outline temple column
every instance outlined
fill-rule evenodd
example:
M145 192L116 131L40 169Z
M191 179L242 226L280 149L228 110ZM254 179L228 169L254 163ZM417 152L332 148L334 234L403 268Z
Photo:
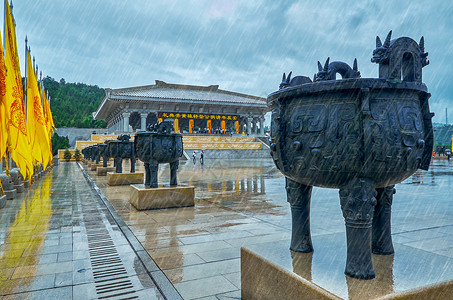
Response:
M118 120L119 122L118 118L115 118L113 129L114 132L118 131Z
M212 126L210 118L208 121L207 119L207 127L210 134L212 134Z
M240 127L239 122L237 119L235 122L235 126L236 134L237 134L241 133L239 131Z
M141 131L146 131L146 121L148 114L149 113L140 113L141 121Z
M179 133L179 119L175 118L174 121L174 131L175 133Z
M265 132L264 131L264 121L265 121L264 117L262 117L259 119L260 123L260 135L263 136L264 136Z
M247 123L247 134L250 135L251 135L251 127L252 117L251 119L250 117L246 119Z
M129 132L129 121L130 113L128 112L124 112L126 113L122 113L123 119L123 131L125 132Z
M194 121L194 119L190 119L189 122L189 133L193 133Z

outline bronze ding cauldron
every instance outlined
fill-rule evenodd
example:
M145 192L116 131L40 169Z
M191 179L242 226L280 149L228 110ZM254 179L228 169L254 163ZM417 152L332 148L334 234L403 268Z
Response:
M171 121L166 120L155 126L148 128L149 131L137 133L135 137L135 147L138 158L145 163L145 186L153 188L158 188L158 180L157 175L159 163L170 163L170 185L173 186L177 185L177 171L179 164L179 159L183 153L183 148L182 135L177 133L172 132L173 125Z
M108 159L109 159L108 154L108 147L106 143L101 143L96 145L99 147L99 154L103 159L103 167L107 167Z
M93 145L91 146L92 152L92 160L96 161L95 162L95 164L99 164L101 155L101 150L99 146L97 145Z
M122 173L122 159L130 159L131 163L131 168L130 172L135 174L135 167L136 157L134 143L133 141L130 141L130 135L121 135L115 140L106 141L108 148L108 156L114 158L114 162L116 169L116 173Z
M90 155L91 149L89 145L87 148L86 146L83 150L82 148L82 153L84 156L84 158L88 160L89 158L90 160Z
M394 253L391 236L390 217L395 185L409 177L418 169L428 170L433 147L433 131L428 103L430 95L422 81L422 68L428 64L423 37L418 44L405 36L391 41L391 31L384 43L377 37L372 62L379 63L379 79L361 78L356 59L352 68L344 62L326 62L323 67L318 61L318 71L313 80L304 76L291 77L284 74L280 89L268 96L267 101L272 111L271 136L271 154L277 167L286 177L286 190L292 213L292 228L291 251L313 252L310 231L309 212L312 186L338 188L343 215L345 219L347 240L347 258L345 274L359 279L370 279L375 277L370 253L385 255ZM336 81L337 73L343 78Z

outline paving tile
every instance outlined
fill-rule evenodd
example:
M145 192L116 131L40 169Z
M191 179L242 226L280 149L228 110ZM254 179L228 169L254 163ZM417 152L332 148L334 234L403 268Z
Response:
M13 268L4 268L0 269L0 281L7 280L9 280L11 277L15 269Z
M212 234L202 235L187 237L182 237L178 238L182 243L186 245L191 244L207 242L222 240L238 239L239 238L250 237L254 236L252 234L246 231L238 231L236 232L228 232L216 234Z
M202 243L187 245L175 246L171 247L153 248L148 248L147 250L152 256L169 255L173 253L178 253L187 254L220 249L231 248L232 246L224 241L215 241L213 242Z
M215 276L186 282L176 283L175 286L178 291L184 299L194 299L207 296L228 292L238 289L226 279L222 276Z
M447 249L432 251L437 254L438 254L452 258L453 258L453 246L452 248L447 248Z
M197 252L197 255L202 258L205 262L209 262L218 261L236 258L240 258L240 247L229 247L231 248L220 249L213 251L201 252Z
M27 266L17 267L14 272L12 279L27 277L47 275L51 274L62 273L72 271L73 267L72 261L67 262L62 262L56 263L44 264L33 266Z
M73 259L73 255L72 251L68 252L62 252L58 253L58 257L57 261L60 262L72 261Z
M241 291L239 290L235 291L222 294L220 294L216 295L217 299L222 300L240 300L241 298Z
M239 289L241 288L241 272L233 272L235 273L224 274L223 276Z
M288 233L282 233L266 235L254 236L246 238L231 239L225 240L227 243L233 246L239 246L239 247L247 245L257 244L265 242L275 241L282 240L289 240L291 237L291 232L286 232Z
M172 283L175 283L194 280L218 275L227 274L240 271L240 259L231 259L222 261L203 264L172 269L164 271L166 275Z
M435 251L447 249L452 247L453 245L453 241L450 241L443 238L445 237L439 237L441 238L428 239L412 242L404 243L404 245L432 252Z
M46 246L47 247L39 248L34 248L30 247L26 249L23 253L23 256L28 256L33 255L44 254L55 253L72 251L72 245L68 244L66 245Z
M0 295L4 295L23 292L32 291L43 289L54 288L55 275L53 274L51 275L39 276L22 278L7 280L1 282L0 287Z
M67 286L72 286L73 284L73 276L72 272L67 272L63 273L59 273L55 274L55 285L56 287Z
M178 254L175 254L171 255L159 256L153 257L153 258L156 263L159 267L161 270L175 268L185 266L200 264L205 262L204 260L200 258L197 254L184 254L186 255Z
M53 299L72 299L72 287L60 287L62 288L57 288L47 289L31 292L27 292L13 295L5 296L1 299L11 300L22 299L32 300Z

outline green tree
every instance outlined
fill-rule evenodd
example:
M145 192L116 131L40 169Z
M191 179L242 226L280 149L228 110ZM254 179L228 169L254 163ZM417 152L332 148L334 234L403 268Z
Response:
M60 136L56 133L54 133L54 135L52 137L52 151L54 156L57 154L59 149L66 149L70 147L69 142L69 140L67 136L65 137Z
M75 151L74 155L73 155L77 162L78 161L79 161L81 157L81 153L79 149L75 149Z
M91 113L97 109L105 95L105 91L97 86L87 85L83 83L68 83L62 78L59 82L50 77L46 77L43 79L45 89L47 89L51 100L50 102L52 113L56 127L100 128L106 128L106 122L101 120L93 120Z
M70 160L72 156L69 150L67 148L64 152L64 159L68 161Z

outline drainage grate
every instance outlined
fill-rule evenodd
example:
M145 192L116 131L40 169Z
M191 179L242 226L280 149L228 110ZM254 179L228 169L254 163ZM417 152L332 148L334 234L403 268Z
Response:
M86 230L88 242L88 248L93 275L95 282L96 293L99 299L137 299L138 297L134 288L133 284L128 277L127 271L118 253L114 243L100 213L101 213L94 203L82 203L83 220Z

